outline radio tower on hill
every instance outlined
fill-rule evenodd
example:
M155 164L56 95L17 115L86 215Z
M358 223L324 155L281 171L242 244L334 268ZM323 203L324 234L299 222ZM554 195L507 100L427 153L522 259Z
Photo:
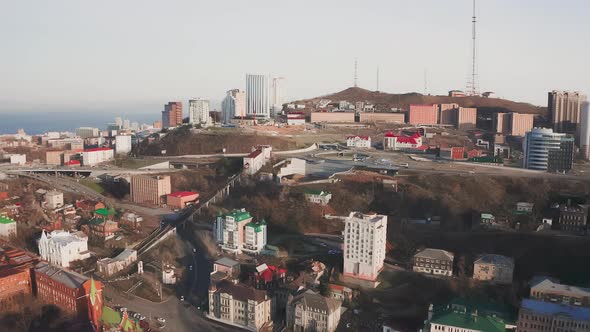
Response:
M473 0L473 5L472 28L472 50L471 75L470 79L467 84L467 91L466 91L468 95L475 96L479 95L478 86L477 70L476 57L476 21L477 23L476 16L476 0Z
M357 74L357 58L355 58L354 67L354 87L358 87L357 82L358 77Z

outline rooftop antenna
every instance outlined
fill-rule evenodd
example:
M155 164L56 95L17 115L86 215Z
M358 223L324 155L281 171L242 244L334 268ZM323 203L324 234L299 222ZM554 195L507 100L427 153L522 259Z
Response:
M478 95L477 73L476 54L476 21L477 23L476 16L476 0L473 0L473 5L472 28L472 50L471 77L471 81L467 85L467 91L469 95L474 96Z
M355 58L354 67L354 87L358 87L357 82L358 77L357 75L358 63L357 58Z
M379 67L377 67L376 78L376 92L377 92L381 91L379 89Z
M428 70L426 69L424 69L424 95L428 95Z

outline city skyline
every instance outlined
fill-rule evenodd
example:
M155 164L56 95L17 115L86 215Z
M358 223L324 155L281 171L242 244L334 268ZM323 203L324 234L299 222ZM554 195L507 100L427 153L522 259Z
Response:
M196 95L210 99L216 109L228 89L244 88L243 76L249 71L287 77L283 84L284 101L313 97L342 90L353 85L354 58L358 58L359 87L376 90L375 72L380 67L380 90L393 93L424 92L425 83L430 94L443 94L452 89L464 89L469 73L471 22L471 0L462 0L444 4L426 0L413 3L374 1L372 6L357 8L350 2L336 2L283 4L264 1L264 10L239 2L198 4L181 1L147 4L129 1L112 11L112 1L91 6L63 0L33 7L20 3L10 3L0 15L0 33L8 42L1 71L12 80L0 80L0 112L15 110L82 110L124 108L126 113L152 112L168 100L187 100ZM590 82L590 69L583 64L585 45L577 46L566 54L547 47L547 40L572 38L590 26L565 6L547 1L524 1L517 4L503 0L492 3L478 1L478 61L479 85L482 91L495 91L500 97L546 106L546 92L555 89L586 92ZM234 44L224 42L243 26L264 37L247 42L238 38ZM282 24L272 18L283 16L321 22L309 28L298 24ZM161 14L178 14L179 25L152 24ZM202 21L190 20L190 13L196 10L213 13ZM340 52L343 44L354 48L355 52ZM170 45L178 45L177 52L164 52ZM572 0L570 4L585 8L585 2ZM132 17L125 15L130 9L136 14ZM553 20L544 19L549 13Z

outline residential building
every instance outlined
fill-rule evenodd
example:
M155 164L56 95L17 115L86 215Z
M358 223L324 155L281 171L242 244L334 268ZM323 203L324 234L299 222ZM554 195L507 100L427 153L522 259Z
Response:
M178 209L183 209L188 205L197 202L199 197L199 193L195 192L185 191L181 191L179 192L174 192L167 195L166 203L168 207Z
M330 192L325 191L321 190L307 190L304 194L305 198L310 202L314 204L318 204L323 206L327 206L332 197L332 193Z
M477 280L490 281L498 283L505 283L507 284L512 283L514 268L514 259L506 256L491 254L483 254L474 263L474 267L473 278Z
M336 330L340 320L341 302L335 299L325 297L308 289L307 291L295 296L290 296L287 306L287 328L292 331L311 332L332 332Z
M305 113L301 112L288 112L286 118L287 116L287 125L291 126L292 125L305 125L306 121Z
M164 106L164 111L162 111L162 128L176 127L182 124L183 118L182 102L178 101L174 102L170 102Z
M63 193L56 190L52 190L45 193L44 198L44 202L47 209L53 210L62 207L64 204Z
M517 328L519 332L560 332L564 331L573 332L585 332L590 331L590 308L574 306L557 303L544 302L532 299L523 299L519 311Z
M114 221L108 219L107 217L96 214L94 218L84 221L80 229L93 240L104 241L114 238L115 232L119 231L118 223Z
M359 122L364 123L378 123L376 122L401 124L405 123L405 114L400 112L362 112L359 116Z
M199 98L189 100L189 123L193 125L200 125L204 127L212 125L212 119L210 115L210 105L209 100L200 98Z
M270 107L269 84L268 76L264 75L246 74L246 87L245 91L246 107L246 115L253 116L259 118L270 118Z
M82 161L85 166L92 166L108 161L112 160L114 157L114 150L109 148L94 148L85 150L82 154Z
M120 224L124 226L128 226L133 229L139 229L141 226L142 221L143 223L143 217L135 213L131 212L126 212L121 216L120 220Z
M250 276L250 282L255 288L260 289L273 290L280 285L284 284L286 280L286 274L287 270L273 265L268 265L264 263L257 266L255 270Z
M227 257L222 257L214 262L213 266L213 270L211 273L212 277L215 274L223 274L227 277L231 279L236 279L240 276L241 268L240 263L234 260ZM211 278L212 282L215 279Z
M41 302L57 306L66 312L75 316L89 320L97 331L101 330L101 324L100 320L102 315L103 301L103 283L74 272L51 265L46 262L39 262L33 270L36 287L37 297Z
M276 179L279 183L283 182L283 178L290 178L295 175L306 176L306 165L307 163L305 159L295 158L286 159L280 163L275 165L273 172L276 174ZM278 171L275 170L278 168Z
M171 183L170 176L134 175L131 179L131 187L130 185L131 198L134 203L146 203L156 205L160 205L164 196L171 193Z
M555 280L548 278L542 278L540 281L532 285L530 291L530 298L542 301L554 303L558 303L576 306L590 307L590 288L584 288L570 285L562 284Z
M97 261L97 269L99 273L106 277L109 277L125 269L137 261L137 251L133 249L126 248L119 254L116 257L112 258L109 257L101 259Z
M132 148L132 136L130 135L118 135L116 136L115 137L115 150L117 154L127 154L131 152Z
M245 170L246 174L251 175L255 174L270 160L272 151L272 146L259 146L255 148L254 147L251 153L247 156L243 158L243 166Z
M441 159L452 160L464 160L465 158L465 147L452 147L448 148L440 148L440 157Z
M587 96L578 92L562 91L554 90L548 93L548 110L553 128L555 132L559 133L578 134L580 129L581 119L581 110L583 102L587 101Z
M33 254L20 249L16 249L8 245L3 244L0 248L0 310L3 312L17 311L23 309L25 295L26 296L33 294L33 285L31 273L32 266L38 262L39 257Z
M17 236L17 226L16 221L8 217L1 215L0 216L0 238L7 240L11 239Z
M53 139L48 139L46 144L50 147L55 148L72 150L76 151L77 150L82 150L84 147L84 140L81 138L57 138Z
M156 129L162 129L162 121L154 121L152 125L153 128Z
M439 114L439 124L444 125L456 125L457 111L459 109L459 105L455 103L450 103L448 104L439 104L437 105Z
M72 233L61 230L56 230L49 233L43 231L38 245L40 256L49 263L64 267L69 267L71 262L78 260L82 260L90 257L90 253L88 250L88 238L83 232L76 232Z
M590 102L586 101L583 104L581 112L580 138L580 154L582 158L586 160L590 160Z
M6 155L5 153L4 157L9 159L10 164L15 165L19 165L21 166L26 164L26 155L24 154L10 154Z
M218 283L210 285L209 292L209 318L215 320L252 331L258 331L272 326L271 315L271 299L267 296L266 291L257 289L240 283L235 284L227 281L222 281Z
M590 205L574 204L560 204L559 209L559 215L558 226L560 230L580 234L586 234L588 231L588 217Z
M99 128L87 127L81 127L77 129L76 130L76 136L77 136L83 139L93 137L98 137L100 132Z
M343 234L344 242L343 246L344 266L343 274L350 277L372 281L376 280L378 275L383 267L386 251L387 216L374 214L363 214L359 212L351 212L345 220L345 228Z
M267 226L264 219L257 222L251 221L244 226L244 239L243 244L241 249L243 252L257 254L261 252L264 248L267 242Z
M455 299L447 304L434 307L433 305L430 306L425 331L436 332L450 331L455 332L504 332L508 330L513 330L515 326L510 319L511 317L505 308L488 303L473 303L459 299Z
M448 276L453 276L453 268L454 254L448 251L438 249L426 248L414 255L413 262L414 260L413 269L414 272L437 275Z
M467 130L476 128L477 114L477 108L471 108L459 107L457 110L457 116L456 127L461 130Z
M371 146L371 138L368 136L361 136L355 135L357 136L347 136L346 140L347 146L347 147L360 148L370 148Z
M574 152L573 149L573 138L566 134L554 132L552 129L542 128L533 128L532 131L526 133L523 143L523 150L524 154L523 161L523 168L547 171L567 171L572 168Z
M222 116L224 124L229 124L231 120L235 117L242 118L246 116L246 106L245 99L246 101L245 92L238 89L234 89L227 91L226 97L223 99L221 107L222 107Z
M226 215L217 217L214 227L214 231L216 242L220 244L222 249L229 252L240 253L243 247L245 235L245 225L251 222L253 218L244 208L240 210L234 210Z
M525 202L517 202L516 205L516 211L520 213L529 213L529 214L533 212L534 204L535 203Z
M282 109L282 102L283 96L281 82L285 77L273 77L272 82L270 98L271 98L270 102L270 106L272 110L271 116L277 115Z
M525 134L533 129L534 114L506 113L495 113L493 116L493 127L497 133L505 135L514 136L525 136Z
M331 297L343 303L350 303L351 300L352 302L353 295L353 291L351 288L340 285L330 283L329 285L328 283L328 289Z
M405 151L415 151L423 149L428 147L423 145L423 139L421 135L417 132L410 136L404 136L395 134L389 130L384 136L383 146L384 150Z
M355 112L343 112L345 111L333 112L322 111L320 112L311 112L311 123L320 123L324 122L329 123L355 123Z
M425 105L411 104L410 107L409 114L408 123L412 125L434 125L438 124L438 106L435 104L429 105Z

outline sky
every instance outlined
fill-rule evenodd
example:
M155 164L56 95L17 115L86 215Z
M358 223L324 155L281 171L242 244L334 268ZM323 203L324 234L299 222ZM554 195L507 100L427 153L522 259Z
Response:
M353 85L354 59L358 58L358 85L375 91L377 66L380 71L380 90L393 93L424 92L434 94L445 94L452 89L464 89L470 70L472 0L303 0L291 1L269 0L111 0L91 1L69 0L34 1L30 0L0 0L0 120L3 112L25 111L60 112L88 112L104 110L129 114L160 111L167 101L203 97L219 102L230 88L244 88L245 73L262 73L285 77L284 88L285 101L318 96L339 91ZM590 32L589 2L585 0L477 0L479 86L482 91L494 91L503 98L546 105L547 91L554 89L579 90L590 94L590 43L587 39Z

